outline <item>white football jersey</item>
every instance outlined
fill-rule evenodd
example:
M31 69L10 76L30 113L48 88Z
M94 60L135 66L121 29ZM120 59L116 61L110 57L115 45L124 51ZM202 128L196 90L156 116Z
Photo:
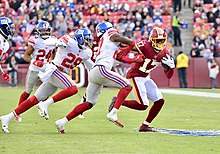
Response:
M92 50L88 48L79 49L77 41L73 39L73 38L68 35L64 35L64 36L60 38L67 46L66 48L62 47L59 47L57 50L56 55L52 62L57 66L64 71L64 72L69 73L69 71L78 65L83 61L90 59L92 55Z
M115 60L116 52L118 49L119 42L114 42L110 41L110 37L114 34L119 32L115 29L110 29L106 31L100 39L99 44L98 50L98 54L96 58L95 65L102 65L108 68L109 69L111 69L114 64Z
M0 61L1 59L3 55L3 54L7 52L10 46L9 47L9 42L5 39L4 38L0 33Z
M28 45L31 45L34 49L33 53L32 54L32 59L30 64L29 69L33 71L44 71L45 67L46 68L50 58L52 54L52 51L57 47L53 46L47 46L44 42L44 38L43 40L40 36L36 35L35 36L31 36L28 41ZM33 62L36 60L40 60L44 61L44 66L42 67L38 67L34 65L33 66ZM53 37L52 35L51 37Z

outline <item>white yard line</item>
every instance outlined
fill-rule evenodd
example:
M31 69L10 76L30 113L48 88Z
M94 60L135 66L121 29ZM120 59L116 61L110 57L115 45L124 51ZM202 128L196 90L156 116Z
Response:
M207 97L216 98L220 98L220 94L218 93L201 92L195 91L188 91L182 90L166 89L161 89L159 90L163 93L169 94L182 95L196 96L201 97Z

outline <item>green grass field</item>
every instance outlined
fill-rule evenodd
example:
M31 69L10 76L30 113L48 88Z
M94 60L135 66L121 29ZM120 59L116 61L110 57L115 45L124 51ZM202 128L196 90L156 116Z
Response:
M50 118L48 121L38 116L36 106L22 115L23 120L20 124L12 120L9 129L11 134L5 134L0 131L0 154L17 154L31 153L52 154L67 153L71 154L80 153L135 153L164 154L199 154L220 153L220 137L183 136L173 135L161 133L140 133L136 131L145 118L148 110L139 112L122 107L118 115L120 120L124 123L125 127L121 128L116 126L105 118L106 117L108 105L112 97L117 94L117 89L110 89L104 88L99 98L97 105L91 110L85 113L85 119L76 118L67 124L66 129L67 134L58 134L54 124L55 121L65 116L80 101L81 97L77 95L51 106L49 110ZM162 111L151 125L157 128L181 129L194 130L220 130L220 99L200 97L181 96L164 94L164 98L166 99L166 103ZM0 115L9 113L16 107L19 96L23 90L22 88L4 88L0 87ZM83 96L85 89L83 88L78 92ZM212 92L213 90L203 90L200 91ZM220 93L220 89L213 91Z

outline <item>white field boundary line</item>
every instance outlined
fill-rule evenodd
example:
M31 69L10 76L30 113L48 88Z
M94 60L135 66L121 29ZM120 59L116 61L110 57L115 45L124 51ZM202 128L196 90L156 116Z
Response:
M220 98L220 94L218 93L210 93L206 92L190 91L179 90L167 89L160 89L161 92L164 93L168 94L181 95L195 96L199 97L203 97L216 98Z

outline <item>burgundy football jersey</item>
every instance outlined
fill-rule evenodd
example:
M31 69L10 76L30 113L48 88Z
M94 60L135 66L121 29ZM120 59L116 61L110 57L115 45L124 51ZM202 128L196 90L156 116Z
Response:
M157 66L158 66L161 61L162 57L163 57L167 54L171 55L170 54L169 52L166 48L158 53L154 50L150 42L145 40L142 40L135 45L139 52L143 54L145 57L144 61L141 63L133 63L131 68L128 72L126 76L126 78L139 77L147 77L150 72Z

